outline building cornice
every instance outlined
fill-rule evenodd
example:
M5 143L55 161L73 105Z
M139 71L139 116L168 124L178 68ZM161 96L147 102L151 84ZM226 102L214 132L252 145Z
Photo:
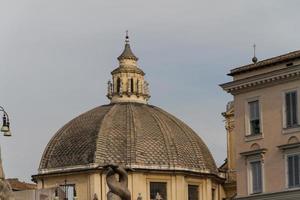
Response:
M292 80L299 79L300 75L300 65L296 66L286 68L258 75L243 79L230 82L223 84L220 85L223 89L229 93L233 94L237 94L242 93L248 91L254 90L272 85L275 85L280 83L287 82Z
M291 62L296 59L300 58L300 50L296 51L285 54L267 59L259 61L259 62L242 66L231 70L229 74L227 75L232 76L243 73L247 73L247 72L260 69L273 66L277 64L290 61Z
M111 75L114 75L120 73L134 73L139 74L143 76L146 74L139 68L135 67L119 67L117 68L111 72Z
M240 155L246 157L252 156L265 154L267 151L267 149L263 148L262 149L252 150L244 152L241 152Z
M213 173L209 170L205 170L195 169L180 167L160 166L154 165L148 166L136 165L133 165L129 166L125 166L125 168L133 169L133 171L149 171L162 172L162 173L171 171L174 173L179 172L184 173L188 173L202 175L212 175L219 178L220 179L225 179L225 175L221 172L217 173ZM33 175L33 179L40 177L52 175L68 173L69 174L81 172L92 171L97 170L101 170L105 169L101 165L94 163L94 164L65 167L58 168L44 169L39 169L38 173L37 175Z

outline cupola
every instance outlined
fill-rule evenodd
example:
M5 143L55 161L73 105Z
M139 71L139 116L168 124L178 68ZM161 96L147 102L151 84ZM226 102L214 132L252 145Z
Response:
M129 43L129 39L128 32L126 32L125 47L123 51L119 57L118 56L119 65L116 69L111 72L112 80L108 80L108 89L107 96L111 101L111 103L128 102L147 103L150 97L149 88L149 84L144 79L145 74L139 67L137 63L138 59L132 51Z

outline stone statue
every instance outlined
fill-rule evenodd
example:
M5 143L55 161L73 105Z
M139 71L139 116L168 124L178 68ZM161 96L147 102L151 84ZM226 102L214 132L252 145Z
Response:
M156 200L163 200L160 194L157 192L155 199Z
M146 80L144 83L144 93L147 95L151 94L150 93L149 88L149 84Z
M142 200L141 192L140 194L139 192L137 199L138 200Z
M94 194L93 200L98 200L97 194Z
M106 166L107 170L106 180L109 188L109 192L107 194L107 200L131 200L131 195L128 189L128 175L125 169L122 167L115 165L108 165L110 166ZM118 176L118 177L116 176L117 174Z
M112 84L110 80L109 80L107 84L108 84L107 91L108 89L107 94L108 96L112 96L112 91L113 93L112 88Z

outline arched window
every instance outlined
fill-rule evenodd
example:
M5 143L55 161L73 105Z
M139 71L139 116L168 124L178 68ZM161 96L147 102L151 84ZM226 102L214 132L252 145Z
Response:
M130 86L131 92L132 94L134 91L134 82L132 78L130 80L131 88Z
M120 91L121 81L119 77L117 80L117 93L121 92Z

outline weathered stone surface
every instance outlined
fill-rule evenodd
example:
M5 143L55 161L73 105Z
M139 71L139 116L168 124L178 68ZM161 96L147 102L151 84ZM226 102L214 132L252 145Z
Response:
M68 123L56 133L49 143L45 151L40 164L40 170L50 169L92 164L96 163L102 166L113 164L125 166L135 169L139 168L144 169L182 170L211 173L217 173L217 169L212 156L206 145L194 131L181 121L170 114L157 107L145 104L131 103L119 103L101 106L91 110L77 117Z

